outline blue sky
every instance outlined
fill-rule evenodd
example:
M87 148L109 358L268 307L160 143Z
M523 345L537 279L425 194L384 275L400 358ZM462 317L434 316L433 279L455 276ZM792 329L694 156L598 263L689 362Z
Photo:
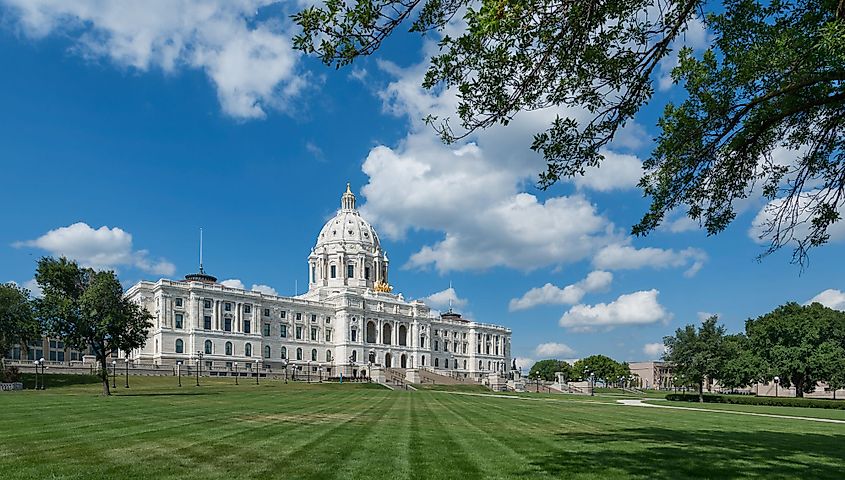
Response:
M145 2L143 7L75 0L65 2L0 0L0 63L7 66L0 80L0 159L5 206L0 213L0 280L28 283L38 256L64 253L97 268L115 268L126 285L142 279L177 278L196 269L198 228L205 228L205 269L222 279L291 294L306 283L306 258L324 221L338 208L340 195L349 181L367 218L374 223L391 260L392 284L408 298L427 298L438 307L450 297L467 317L512 327L515 355L524 359L575 358L599 352L621 360L655 359L661 337L707 313L718 313L731 331L739 331L747 317L760 315L789 300L805 302L817 296L833 307L844 308L841 231L836 231L831 245L813 251L804 274L789 262L789 250L755 261L764 248L749 231L764 202L757 197L745 203L735 223L724 233L712 238L676 217L648 238L631 238L627 233L648 205L634 185L656 132L654 125L663 103L682 94L664 80L670 61L659 75L656 98L611 147L604 168L541 192L532 184L543 164L528 148L532 134L542 130L554 114L579 112L543 111L518 116L511 126L480 133L457 145L443 146L420 120L429 111L447 116L455 106L452 92L426 92L418 87L432 43L414 35L398 35L378 55L336 72L290 50L291 25L284 15L298 6L247 0L239 2ZM684 41L699 50L708 43L707 31L694 25Z

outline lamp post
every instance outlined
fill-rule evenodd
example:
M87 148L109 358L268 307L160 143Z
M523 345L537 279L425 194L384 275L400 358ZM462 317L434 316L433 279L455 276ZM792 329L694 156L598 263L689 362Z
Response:
M45 360L43 357L39 359L39 364L41 367L41 390L45 390L46 388L46 376L45 371L46 367L45 364Z
M774 377L775 389L775 396L778 397L778 385L780 380L781 379L777 376Z
M39 388L38 376L39 372L38 373L39 367L39 363L36 359L33 363L35 371L35 390L38 390Z
M310 376L311 370L310 361L311 360L307 361L307 383L311 384L310 383Z
M197 362L196 377L196 386L198 387L200 386L199 379L200 375L201 361L203 357L203 353L201 351L197 351L197 359L196 364Z
M284 369L284 383L287 384L288 382L288 377L287 379L288 371L288 364L287 360L283 360L282 363L282 365Z
M113 371L112 380L112 388L115 389L116 389L116 360L113 360L112 363Z
M259 385L259 365L258 367L259 361L257 360L258 359L254 360L255 368L256 381L256 385Z
M178 386L181 387L182 387L181 380L181 371L182 361L177 361L177 368Z
M128 358L124 358L125 364L125 388L129 388L128 376L129 368L129 360Z
M238 369L238 362L234 362L233 364L234 366L235 380L235 384L238 385L239 383L239 381L238 376L239 378Z

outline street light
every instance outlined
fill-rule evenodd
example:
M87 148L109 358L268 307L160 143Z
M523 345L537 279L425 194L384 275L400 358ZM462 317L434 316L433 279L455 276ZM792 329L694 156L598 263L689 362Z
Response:
M288 371L287 373L288 366L288 364L287 360L283 360L282 363L282 365L284 369L284 375L285 373L284 381L286 385L288 382L288 377L287 379Z
M128 376L129 368L129 360L128 358L124 358L125 364L125 388L129 388Z
M236 385L240 384L239 383L239 382L238 375L239 377L238 370L238 362L234 362L235 380Z
M322 378L323 366L319 366L318 368L319 378L319 383L322 383Z
M177 366L178 386L181 387L182 387L181 380L181 371L182 361L177 361Z
M35 390L38 390L39 388L38 376L39 372L38 373L39 367L39 363L37 360L33 362L35 370Z
M256 385L259 385L259 369L258 365L259 361L257 359L255 360L254 361L255 367L256 381Z
M45 390L46 388L46 376L45 371L46 367L45 364L45 360L43 357L39 359L39 363L41 367L41 390Z
M778 397L778 385L780 380L781 379L777 376L774 377L775 389L776 397Z
M116 389L116 360L114 360L112 361L113 371L113 377L112 388L115 389Z
M310 361L311 360L307 361L307 383L310 383L310 376L311 370Z
M199 379L200 375L201 361L203 357L203 353L201 351L197 351L197 359L196 364L197 362L196 377L196 386L198 387L200 386Z

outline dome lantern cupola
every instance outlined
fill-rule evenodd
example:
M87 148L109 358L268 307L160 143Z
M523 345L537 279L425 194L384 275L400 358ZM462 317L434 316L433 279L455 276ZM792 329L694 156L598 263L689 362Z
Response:
M341 198L341 211L350 211L355 210L355 196L352 192L350 188L350 183L347 183L346 190Z

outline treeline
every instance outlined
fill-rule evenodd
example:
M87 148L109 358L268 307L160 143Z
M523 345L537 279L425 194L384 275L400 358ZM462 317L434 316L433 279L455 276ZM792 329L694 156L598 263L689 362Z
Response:
M106 361L109 356L119 351L127 352L143 346L152 323L152 317L146 310L125 298L123 288L114 271L97 271L79 266L76 262L61 258L44 257L38 261L35 278L42 291L41 298L31 299L29 291L12 283L0 284L0 359L15 344L25 345L46 335L61 341L71 348L78 350L92 350L98 360L104 395L110 395ZM4 375L6 368L2 364Z
M665 352L663 359L673 364L673 377L676 385L698 388L700 401L704 402L703 391L705 380L715 381L727 389L745 387L758 382L777 382L787 388L794 386L798 397L814 390L818 381L826 383L834 390L845 387L845 313L819 304L802 305L792 302L781 306L769 313L746 321L745 332L729 335L714 315L697 326L689 325L664 338Z
M542 360L535 363L531 368L528 375L529 379L539 379L547 381L554 381L556 372L562 372L565 381L594 381L610 385L628 385L631 380L631 374L629 366L626 362L618 362L604 355L594 355L578 360L572 365L565 361L552 359Z

